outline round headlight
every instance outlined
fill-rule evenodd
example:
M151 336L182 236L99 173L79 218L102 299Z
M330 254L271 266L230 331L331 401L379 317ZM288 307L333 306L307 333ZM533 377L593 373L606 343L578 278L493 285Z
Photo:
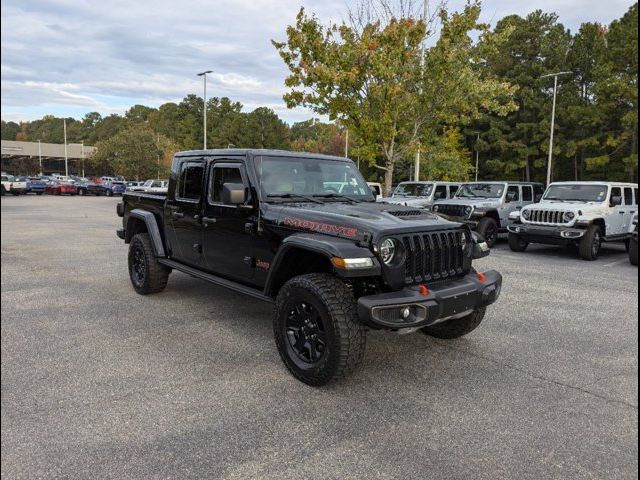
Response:
M470 215L472 213L473 209L471 206L466 206L464 209L465 216L466 215Z
M523 210L522 213L523 218L528 219L530 218L531 212L528 210Z
M396 251L396 247L394 239L385 239L380 246L380 256L383 262L387 265L391 264L395 256Z
M564 218L566 222L568 222L572 221L575 217L575 213L570 211L564 213Z
M440 206L436 205L432 208L435 212L439 211L439 207Z

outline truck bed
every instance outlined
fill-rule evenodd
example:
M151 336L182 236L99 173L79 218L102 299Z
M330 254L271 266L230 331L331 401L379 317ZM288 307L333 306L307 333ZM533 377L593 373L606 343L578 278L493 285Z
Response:
M125 192L122 197L124 220L126 222L130 212L135 209L139 209L153 213L159 227L162 232L164 221L164 208L167 195L163 194L152 194L141 192Z

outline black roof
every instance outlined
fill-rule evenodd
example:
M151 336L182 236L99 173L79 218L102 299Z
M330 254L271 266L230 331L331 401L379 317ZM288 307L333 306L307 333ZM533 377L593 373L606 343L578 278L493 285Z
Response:
M232 149L216 149L198 150L182 151L175 154L176 157L187 157L192 156L215 155L242 156L250 156L271 155L283 157L290 157L316 159L324 159L338 161L352 161L348 158L328 155L318 153L300 152L272 149L263 149L236 148Z

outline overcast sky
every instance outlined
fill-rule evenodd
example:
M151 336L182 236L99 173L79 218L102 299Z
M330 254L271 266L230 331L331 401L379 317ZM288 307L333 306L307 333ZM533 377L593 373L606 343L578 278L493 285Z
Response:
M247 111L262 105L271 107L288 122L309 118L310 113L303 110L287 110L282 101L283 81L287 72L269 39L283 39L286 25L292 23L301 4L324 20L344 18L348 5L358 0L107 0L93 1L71 0L2 0L1 63L1 101L2 119L15 121L35 119L47 114L81 117L89 111L97 111L104 115L123 112L130 106L139 103L155 107L167 101L179 101L190 93L202 94L202 83L196 73L203 70L215 70L208 83L208 95L227 96L242 103ZM574 31L584 21L608 22L623 15L634 2L629 0L484 0L483 5L483 20L493 23L505 15L515 13L522 15L536 9L557 12L563 24ZM460 9L464 0L449 0L449 9Z

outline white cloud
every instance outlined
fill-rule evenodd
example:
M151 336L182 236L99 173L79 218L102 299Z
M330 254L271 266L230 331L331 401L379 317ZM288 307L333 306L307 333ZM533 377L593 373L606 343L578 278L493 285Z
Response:
M205 69L215 70L209 79L208 91L210 95L227 96L244 104L246 109L268 105L289 122L312 116L304 109L288 110L282 100L286 69L269 40L284 38L286 26L294 21L301 4L324 20L339 20L356 0L186 0L177 3L169 0L106 0L91 2L72 0L31 0L24 2L2 0L1 18L2 90L2 118L23 114L30 117L39 109L42 115L51 113L51 105L68 108L69 112L97 110L103 113L119 112L135 103L154 105L178 100L191 93L202 94L201 79L194 74ZM561 22L574 29L583 21L599 20L606 23L622 15L631 5L631 0L532 0L528 2L515 2L511 0L485 0L483 17L489 22L510 13L525 14L537 8L559 12ZM464 4L464 0L449 0L450 9L460 9Z

